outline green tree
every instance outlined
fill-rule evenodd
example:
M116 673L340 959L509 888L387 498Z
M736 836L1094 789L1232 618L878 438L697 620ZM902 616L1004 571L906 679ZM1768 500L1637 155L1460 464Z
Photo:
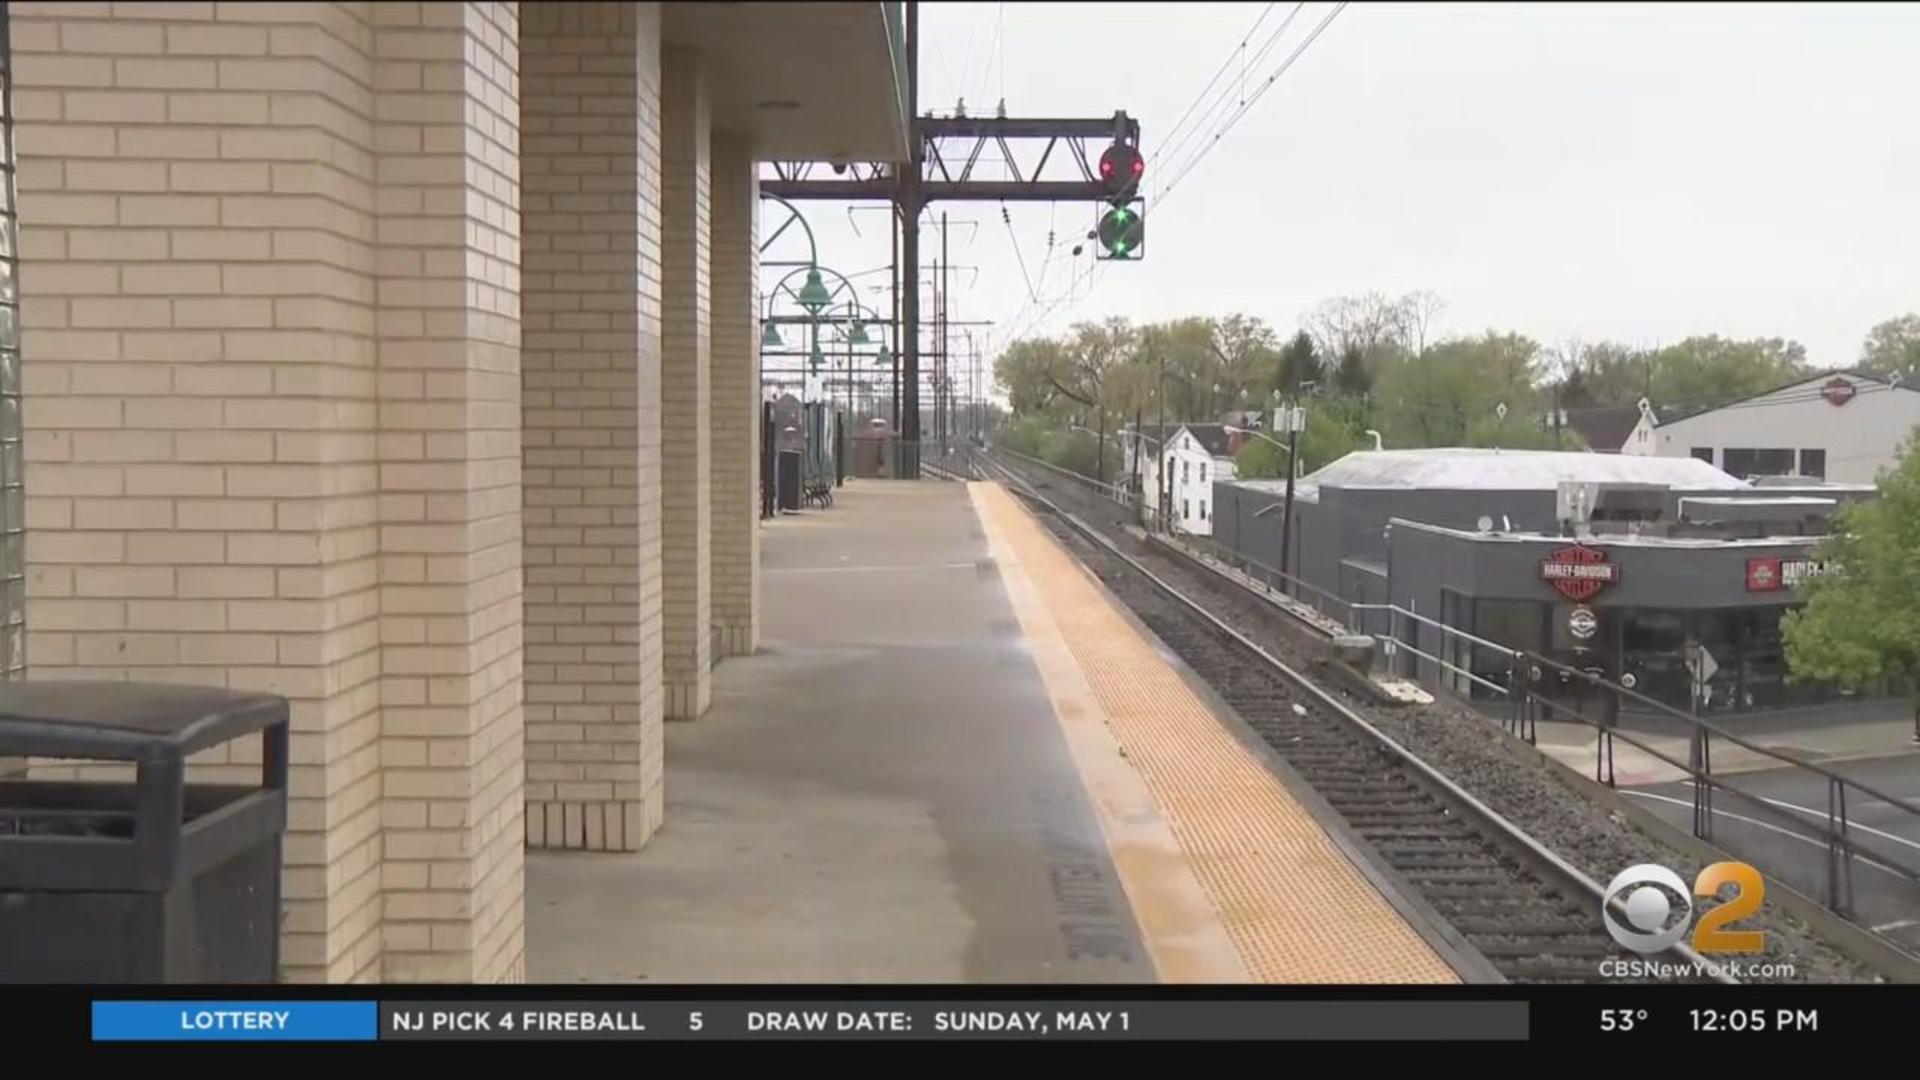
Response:
M1262 439L1249 437L1235 456L1235 473L1238 478L1253 479L1285 478L1287 457L1286 452Z
M1341 393L1351 395L1366 394L1371 388L1375 379L1368 369L1365 352L1357 344L1348 346L1341 355L1340 361L1333 378L1334 388Z
M1920 314L1907 314L1881 322L1872 328L1863 343L1859 363L1861 369L1873 374L1885 376L1913 371L1920 368Z
M1306 404L1307 424L1299 439L1297 448L1303 472L1310 473L1353 451L1372 447L1372 439L1365 434L1368 427L1368 406L1365 398L1347 395L1333 396L1313 399Z
M1377 425L1390 445L1397 447L1493 445L1496 439L1505 438L1499 445L1519 445L1531 436L1517 433L1529 423L1537 425L1544 412L1544 398L1532 381L1541 350L1537 342L1518 334L1489 331L1477 337L1448 339L1430 347L1422 357L1402 356L1382 367L1372 395ZM1497 418L1498 406L1505 403L1509 414L1504 422Z
M1256 396L1262 388L1273 385L1279 362L1277 339L1271 327L1262 320L1239 314L1209 321L1208 345L1216 361L1214 382L1220 384L1223 403L1238 404Z
M1828 573L1807 580L1800 588L1806 604L1783 617L1781 626L1791 678L1797 681L1828 681L1856 687L1882 679L1911 680L1920 675L1920 457L1910 439L1897 463L1880 475L1878 499L1850 505L1837 515L1832 533L1820 544L1815 556L1827 561Z
M1306 330L1300 330L1279 353L1274 388L1284 396L1290 397L1298 393L1304 383L1321 379L1320 361L1315 349L1313 337Z
M995 361L994 372L996 386L1007 396L1011 410L1018 417L1050 412L1061 395L1052 378L1052 373L1065 367L1064 347L1060 342L1050 339L1028 339L1010 343Z
M1657 406L1693 409L1706 408L1772 390L1810 373L1804 346L1781 338L1736 340L1710 335L1692 337L1652 353L1651 399Z

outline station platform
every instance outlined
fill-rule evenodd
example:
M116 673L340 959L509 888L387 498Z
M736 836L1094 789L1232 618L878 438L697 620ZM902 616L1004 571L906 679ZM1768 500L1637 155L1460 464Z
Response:
M1181 673L1019 503L994 484L855 480L839 491L833 510L782 517L763 526L763 649L719 666L709 715L667 727L667 824L638 854L529 853L528 978L543 982L1031 983L1452 982L1456 976L1245 746L1225 729Z

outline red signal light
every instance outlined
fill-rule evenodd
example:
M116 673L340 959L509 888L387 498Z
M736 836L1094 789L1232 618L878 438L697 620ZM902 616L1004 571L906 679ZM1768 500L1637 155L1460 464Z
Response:
M1099 173L1103 188L1110 199L1123 199L1131 195L1133 190L1144 171L1144 163L1136 148L1121 142L1116 142L1107 148L1100 158Z

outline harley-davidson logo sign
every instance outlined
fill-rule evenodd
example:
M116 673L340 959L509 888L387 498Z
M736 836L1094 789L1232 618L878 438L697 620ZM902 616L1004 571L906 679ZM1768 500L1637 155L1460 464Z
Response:
M1808 558L1763 557L1748 560L1746 578L1747 591L1771 591L1790 590L1796 588L1809 578L1826 573L1830 568L1825 561Z
M1555 550L1550 557L1540 562L1540 576L1564 597L1577 603L1584 602L1620 579L1620 567L1609 562L1604 551L1579 545L1574 545Z
M1846 379L1837 376L1824 384L1821 392L1823 397L1831 404L1835 406L1841 406L1847 403L1855 397L1857 392L1856 387Z

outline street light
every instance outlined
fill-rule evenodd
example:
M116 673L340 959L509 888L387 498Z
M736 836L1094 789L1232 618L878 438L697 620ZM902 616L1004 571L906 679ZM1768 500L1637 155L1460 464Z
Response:
M1251 429L1229 425L1222 425L1223 429L1229 432L1257 437L1271 444L1288 453L1290 462L1293 456L1293 448L1271 437L1256 429Z
M776 324L769 320L765 322L761 343L762 349L779 350L784 349L784 341L779 332Z
M831 297L824 285L820 270L816 267L809 269L804 283L794 296L797 302L815 316L831 302Z

